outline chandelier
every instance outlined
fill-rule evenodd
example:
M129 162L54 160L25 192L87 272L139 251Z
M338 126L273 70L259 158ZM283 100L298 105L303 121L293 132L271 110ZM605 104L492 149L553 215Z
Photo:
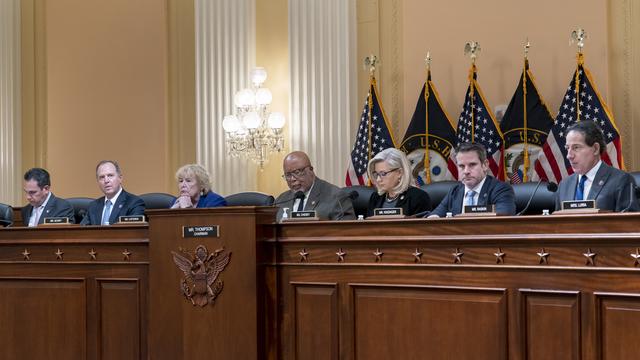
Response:
M222 124L225 134L227 148L230 155L236 157L241 156L252 160L258 164L262 170L270 153L282 151L284 143L282 129L285 123L285 116L279 112L269 112L269 106L272 101L272 95L269 89L262 86L268 76L265 68L257 67L250 72L252 87L240 90L234 95L235 114L224 116Z

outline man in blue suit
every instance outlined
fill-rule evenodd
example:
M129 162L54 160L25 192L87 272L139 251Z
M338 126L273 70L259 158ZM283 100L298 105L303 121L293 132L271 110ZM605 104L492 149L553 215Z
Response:
M605 139L601 129L592 121L580 121L567 129L566 142L567 156L574 173L560 182L556 196L556 210L560 210L563 201L578 200L595 200L597 209L616 211L636 211L640 209L635 193L635 181L631 175L621 170L612 167L601 161L601 156L606 150Z
M109 160L104 160L99 162L96 168L96 176L99 187L105 196L91 202L89 206L86 214L81 223L83 225L109 225L118 222L119 216L143 215L145 208L145 204L142 199L125 191L121 186L122 178L120 167L117 162Z
M74 210L71 204L65 200L57 197L50 191L51 184L49 172L42 168L31 168L24 175L23 189L27 200L30 203L21 209L23 222L26 226L33 227L44 223L44 219L50 217L68 217L70 222L74 222Z
M514 191L510 185L487 175L489 171L489 164L485 147L478 143L461 143L456 150L456 161L458 169L459 184L452 188L437 207L430 213L429 218L444 217L449 212L454 215L462 213L463 205L495 205L495 212L499 215L514 215L516 209Z

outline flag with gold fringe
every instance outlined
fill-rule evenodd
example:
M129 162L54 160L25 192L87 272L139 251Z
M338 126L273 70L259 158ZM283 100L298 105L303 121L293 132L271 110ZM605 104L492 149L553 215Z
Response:
M358 131L350 157L345 183L347 186L362 185L370 185L367 173L367 167L369 160L375 156L378 152L390 147L396 148L392 133L383 108L379 101L375 77L371 74L370 79L370 87L360 119Z
M592 76L584 64L583 53L578 53L578 64L566 92L552 128L543 147L543 151L535 164L536 176L543 180L557 183L574 172L566 156L566 129L578 121L589 120L596 122L603 131L607 145L602 157L604 162L616 168L624 169L621 147L621 137L614 120L613 116L596 87Z
M418 185L447 180L457 180L457 169L454 159L452 158L453 148L456 142L455 128L444 108L434 84L431 80L431 72L429 68L427 76L427 80L423 86L416 105L415 110L400 147L402 151L406 152L412 167L412 173ZM425 156L427 147L429 156Z
M457 144L466 142L479 143L485 146L489 163L490 173L496 178L503 181L505 180L504 151L503 137L498 124L491 109L488 105L477 82L477 67L473 63L469 75L469 86L467 90L462 110L457 125Z
M504 138L506 177L513 183L530 182L534 171L533 167L547 138L548 133L554 121L552 115L537 88L527 59L525 58L524 66L518 86L508 106L500 125Z

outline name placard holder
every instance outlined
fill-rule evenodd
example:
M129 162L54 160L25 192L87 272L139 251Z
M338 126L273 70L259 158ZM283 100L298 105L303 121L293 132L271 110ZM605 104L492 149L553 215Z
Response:
M457 217L467 217L490 216L496 216L495 209L495 205L467 205L463 207L463 212L457 215Z
M65 225L70 224L70 219L66 217L47 217L43 219L43 223L38 225L41 226L46 226Z
M407 217L403 213L403 208L375 208L374 211L374 215L365 219L370 220L395 219L396 218L403 218Z
M219 237L219 225L205 225L201 226L182 226L182 238L191 238L214 237Z
M595 200L576 200L572 201L563 201L561 204L561 210L556 211L553 213L554 215L558 214L592 214L596 213L609 212L607 211L603 211L597 208L596 209Z
M119 216L118 219L118 223L115 224L144 224L146 223L144 215L131 215L129 216Z
M312 211L295 211L291 213L291 217L286 219L283 219L283 222L300 221L319 221L319 216L318 218L315 210L310 210Z

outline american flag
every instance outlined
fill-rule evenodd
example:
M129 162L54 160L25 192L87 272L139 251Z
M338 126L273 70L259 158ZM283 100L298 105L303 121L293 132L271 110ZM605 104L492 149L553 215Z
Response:
M542 180L558 183L565 177L571 175L573 171L569 162L566 157L567 153L565 147L566 141L566 129L578 121L588 120L595 121L603 131L607 144L606 151L601 158L604 162L616 168L623 168L623 164L620 135L616 127L612 114L598 92L590 72L584 67L582 58L580 54L577 68L573 76L557 115L555 122L543 147L543 151L535 164L536 175ZM577 88L575 78L579 79Z
M370 90L365 101L364 109L361 115L359 128L357 134L347 170L345 182L347 186L360 185L369 185L369 181L367 173L367 167L369 160L375 156L378 152L390 147L396 147L394 140L383 109L378 99L376 80L372 75L370 82ZM369 147L369 138L372 141Z
M492 111L488 105L477 82L476 65L472 65L469 88L468 86L462 111L458 120L457 131L457 138L458 144L466 142L480 143L486 147L491 172L494 177L503 181L505 180L505 172L503 155L504 151L503 136L495 119Z

